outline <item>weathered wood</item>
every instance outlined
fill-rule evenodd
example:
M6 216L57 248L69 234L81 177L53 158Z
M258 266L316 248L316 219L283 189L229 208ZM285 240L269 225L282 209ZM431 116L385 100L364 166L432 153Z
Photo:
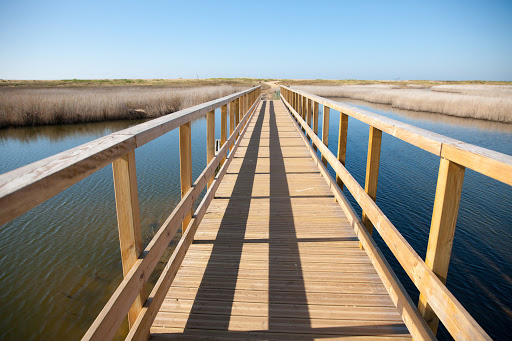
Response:
M433 211L427 251L425 262L428 267L438 276L442 283L446 283L458 212L465 170L463 166L459 165L444 158L441 158L435 199ZM432 309L428 304L425 295L420 295L419 303L418 307L433 332L437 332L439 320Z
M216 112L212 111L208 113L207 114L207 126L206 143L207 165L214 158L215 154L215 113ZM208 181L208 187L210 187L212 182L213 182L214 176L213 174Z
M451 335L461 340L490 340L490 338L474 319L418 255L370 197L346 169L322 143L296 111L287 106L297 119L311 139L318 144L321 153L325 153L327 160L340 177L347 188L364 211L396 258L421 293L426 297L427 301Z
M344 167L346 160L347 139L348 131L348 117L349 116L340 111L339 127L338 144L337 155L337 159ZM341 190L343 188L343 183L339 175L336 173L336 181Z
M379 168L380 160L380 156L382 135L382 131L370 126L368 147L367 162L365 182L365 191L372 199L372 200L376 201ZM362 221L371 236L373 229L373 224L368 218L365 212L363 210L362 215ZM363 246L360 244L361 248Z
M179 131L179 141L180 163L180 176L181 192L182 198L190 188L192 184L192 161L191 138L191 122L181 125ZM188 225L192 216L192 210L190 210L185 217L182 224L182 230L184 233Z
M113 162L112 166L113 170L115 195L119 237L123 272L124 277L129 272L135 263L142 251L142 244L140 220L135 161L135 153L133 150ZM141 292L133 304L128 314L128 321L131 327L135 321L142 308L145 293Z
M322 141L324 145L328 146L329 130L330 114L330 110L327 106L323 106L323 113L322 118L323 116L322 127ZM323 154L321 158L323 164L326 166L328 161L324 158ZM318 104L315 102L317 106L316 112L318 112Z

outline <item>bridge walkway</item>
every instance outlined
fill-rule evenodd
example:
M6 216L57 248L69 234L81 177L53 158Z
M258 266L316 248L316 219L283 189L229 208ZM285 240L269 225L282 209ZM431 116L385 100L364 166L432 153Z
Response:
M151 339L257 339L274 340L351 339L412 339L399 314L365 251L359 248L358 238L317 167L284 105L281 101L261 101L258 106L231 164L195 235L194 242L190 247L151 328Z

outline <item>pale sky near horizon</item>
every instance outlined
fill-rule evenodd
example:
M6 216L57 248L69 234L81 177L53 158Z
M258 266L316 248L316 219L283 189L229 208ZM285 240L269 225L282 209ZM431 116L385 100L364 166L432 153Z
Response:
M194 78L233 77L327 79L428 79L451 80L497 80L512 81L512 1L224 1L54 1L0 0L0 79Z

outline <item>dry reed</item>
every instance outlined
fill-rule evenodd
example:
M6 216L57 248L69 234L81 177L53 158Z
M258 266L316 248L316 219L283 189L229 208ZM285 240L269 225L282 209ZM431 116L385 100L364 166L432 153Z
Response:
M346 86L294 86L298 89L324 97L342 97L363 100L369 102L390 105L397 108L409 110L429 112L461 117L489 120L501 122L512 123L512 86L486 85L440 85L422 89L406 88L390 85L348 85Z
M207 87L187 88L121 87L45 88L0 88L0 128L5 127L82 123L111 120L152 118L164 115L195 105L243 90L246 87L226 86L205 86Z

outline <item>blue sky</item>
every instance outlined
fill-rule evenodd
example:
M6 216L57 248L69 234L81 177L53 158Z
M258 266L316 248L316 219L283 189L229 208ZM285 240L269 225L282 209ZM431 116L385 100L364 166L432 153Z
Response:
M0 0L0 79L139 78L188 78L235 77L329 79L377 79L512 80L512 1L225 1L52 1Z

